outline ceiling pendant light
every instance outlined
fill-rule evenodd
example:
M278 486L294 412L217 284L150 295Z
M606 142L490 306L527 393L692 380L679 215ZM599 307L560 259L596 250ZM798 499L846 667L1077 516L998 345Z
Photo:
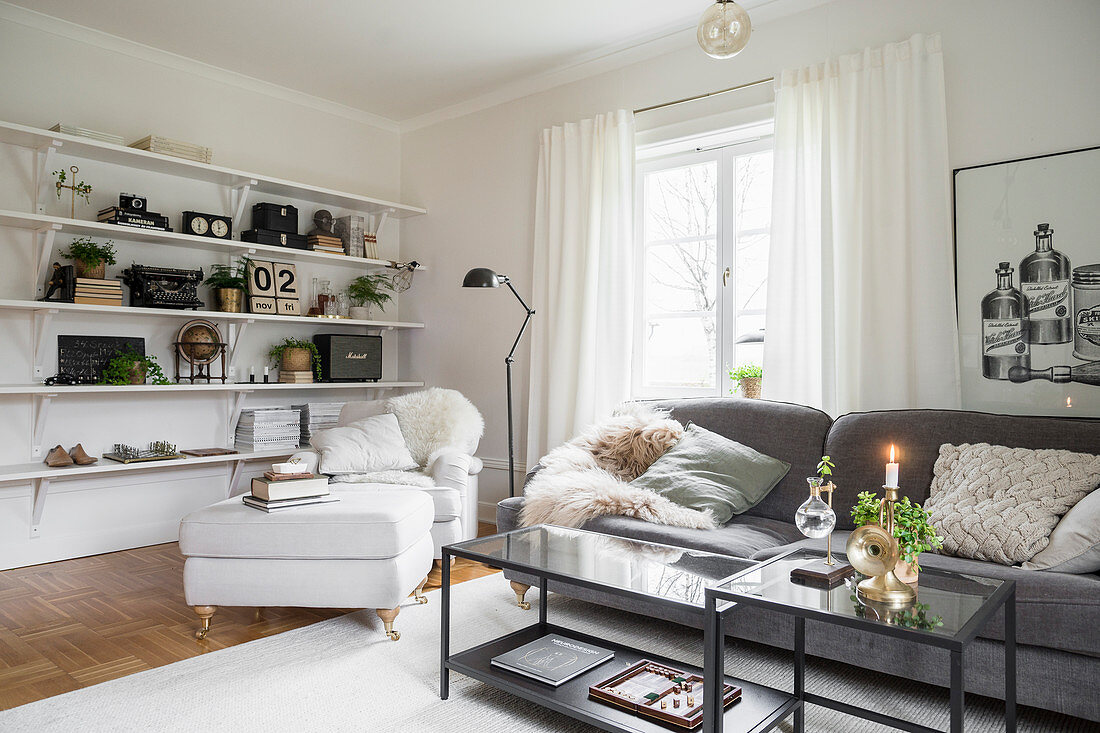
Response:
M751 22L748 14L742 7L732 0L718 0L704 12L698 26L697 37L700 47L711 57L717 59L725 59L733 57L747 45L751 32Z

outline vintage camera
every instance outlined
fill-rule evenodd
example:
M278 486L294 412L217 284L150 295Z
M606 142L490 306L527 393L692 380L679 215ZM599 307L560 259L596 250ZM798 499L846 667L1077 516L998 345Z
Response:
M127 193L120 193L119 198L119 208L125 211L140 213L145 213L147 210L147 201L146 197L136 195Z

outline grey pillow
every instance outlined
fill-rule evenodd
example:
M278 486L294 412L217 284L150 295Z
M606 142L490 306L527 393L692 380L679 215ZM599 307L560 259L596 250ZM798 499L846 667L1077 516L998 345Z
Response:
M1050 535L1049 544L1021 567L1031 570L1047 570L1067 573L1082 574L1100 572L1100 489L1096 489L1078 502L1058 523Z
M723 524L736 514L743 513L761 501L789 471L790 464L768 456L753 449L695 425L689 425L680 441L654 462L647 471L630 483L635 486L650 489L676 503L689 508L711 512L718 523Z

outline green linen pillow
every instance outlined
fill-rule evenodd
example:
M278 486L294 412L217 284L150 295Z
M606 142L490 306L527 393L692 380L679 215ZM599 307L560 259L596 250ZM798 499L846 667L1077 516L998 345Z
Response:
M726 523L733 515L743 513L761 501L789 471L791 465L695 425L688 425L680 441L654 462L646 472L633 481L632 485L651 490L682 506L703 511L709 510L720 525Z

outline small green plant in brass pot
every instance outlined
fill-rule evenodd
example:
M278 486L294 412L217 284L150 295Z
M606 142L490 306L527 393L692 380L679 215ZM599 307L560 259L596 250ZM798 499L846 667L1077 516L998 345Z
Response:
M224 312L239 313L243 311L243 299L248 286L247 267L249 261L247 257L241 257L236 264L215 264L211 266L210 274L203 283L214 291L218 310Z
M155 357L141 354L132 347L128 347L118 351L108 362L103 371L100 383L110 385L136 385L145 384L148 379L153 385L166 385L171 384L164 374Z
M903 497L894 504L894 536L897 540L901 556L895 568L895 574L899 580L908 583L916 582L920 568L919 563L919 555L923 552L942 547L943 539L932 524L928 512L907 497ZM857 526L878 523L880 501L874 492L861 492L851 513L853 523Z
M116 251L111 240L104 244L100 244L90 237L82 237L73 240L70 244L68 250L59 251L60 256L75 261L78 277L94 278L103 279L106 273L106 265L116 265Z
M271 363L278 366L281 371L308 371L312 369L315 379L321 380L321 361L319 352L315 344L311 341L293 338L284 338L282 342L271 347L268 354Z

